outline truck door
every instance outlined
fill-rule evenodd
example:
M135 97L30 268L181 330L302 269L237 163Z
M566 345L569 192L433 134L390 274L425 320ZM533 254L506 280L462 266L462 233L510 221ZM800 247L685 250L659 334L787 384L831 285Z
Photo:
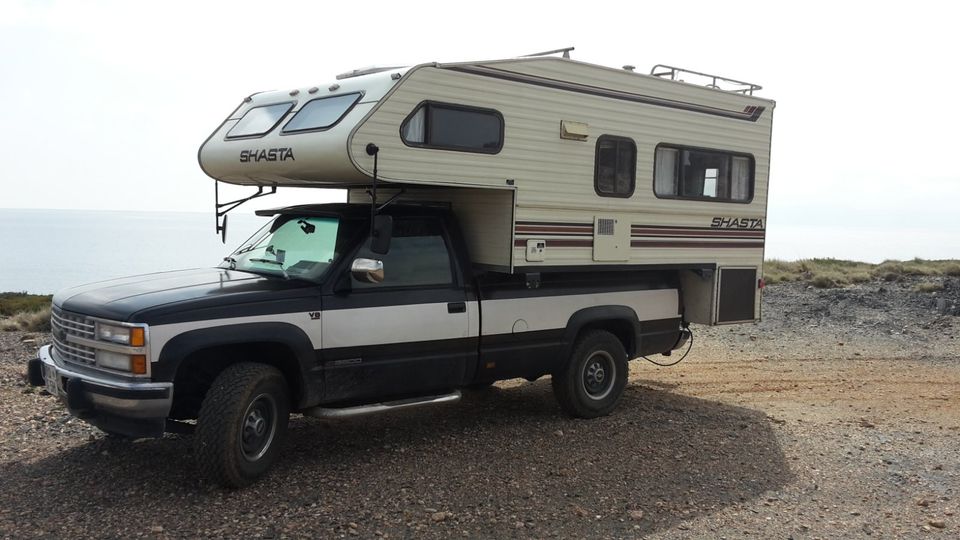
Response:
M468 367L476 364L477 349L476 323L471 326L468 316L475 316L475 310L468 310L464 278L450 247L450 240L440 218L398 217L394 223L394 232L389 254L377 255L369 251L369 240L352 259L362 257L383 260L385 279L376 285L352 280L352 290L348 293L323 297L322 353L325 369L325 402L371 398L385 398L450 389L464 384Z

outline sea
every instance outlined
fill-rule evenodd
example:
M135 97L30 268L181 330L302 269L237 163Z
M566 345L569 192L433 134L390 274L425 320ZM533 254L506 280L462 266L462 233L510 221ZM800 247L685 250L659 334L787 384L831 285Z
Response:
M269 220L250 213L230 213L226 245L215 231L214 213L62 210L22 209L0 209L0 292L26 292L36 294L51 294L68 287L119 277L163 271L215 266Z
M269 220L249 212L235 211L230 214L227 239L225 245L216 233L213 212L185 212L56 210L36 209L0 209L0 292L6 291L51 294L63 288L119 277L162 271L216 266ZM876 263L888 259L933 259L960 258L960 230L937 227L922 228L834 227L810 227L798 221L794 223L768 223L765 257L792 260L819 257L850 259Z

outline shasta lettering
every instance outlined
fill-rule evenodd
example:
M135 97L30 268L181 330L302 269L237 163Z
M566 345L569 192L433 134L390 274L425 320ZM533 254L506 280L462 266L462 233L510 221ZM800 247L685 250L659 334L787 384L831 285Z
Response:
M270 162L280 161L295 160L292 148L285 148L258 149L248 150L244 150L240 152L240 163L267 161Z
M740 218L714 217L711 222L711 228L740 229L763 229L763 220L760 218Z

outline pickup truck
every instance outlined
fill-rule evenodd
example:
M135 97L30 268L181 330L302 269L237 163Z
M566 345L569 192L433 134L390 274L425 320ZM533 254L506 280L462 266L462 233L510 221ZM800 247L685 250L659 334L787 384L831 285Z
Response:
M453 211L439 204L398 204L381 209L392 220L387 253L371 251L371 209L369 204L327 204L284 208L266 212L274 218L217 267L157 273L102 282L61 291L53 297L52 341L28 362L28 380L62 399L72 413L110 434L127 437L160 437L166 432L192 432L200 471L213 482L230 487L244 486L266 473L278 458L291 413L323 417L339 417L456 400L464 388L481 387L502 379L550 376L561 409L573 417L592 418L612 412L627 382L629 358L678 349L688 338L675 271L638 270L505 274L473 268Z

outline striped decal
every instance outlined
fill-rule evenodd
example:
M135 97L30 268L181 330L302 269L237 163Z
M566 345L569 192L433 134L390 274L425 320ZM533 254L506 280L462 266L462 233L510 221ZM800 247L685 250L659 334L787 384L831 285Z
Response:
M538 86L560 90L656 106L676 109L752 122L756 122L761 116L766 107L751 105L746 107L741 111L725 109L704 105L665 98L609 89L595 86L508 71L487 66L437 66L444 69Z
M764 248L765 229L727 229L700 227L633 225L631 229L631 247L666 248ZM525 236L515 240L515 247L525 247L528 237L546 238L547 247L593 247L593 224L528 222L517 222L515 232L517 236Z

